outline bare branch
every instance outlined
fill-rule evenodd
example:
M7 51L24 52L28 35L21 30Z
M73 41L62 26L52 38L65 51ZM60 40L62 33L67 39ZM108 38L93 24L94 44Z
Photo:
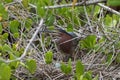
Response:
M91 1L86 1L83 5L83 2L76 3L75 6L79 6L88 5L94 4L102 2L105 2L107 0L95 0ZM73 4L72 3L70 4L59 5L53 6L46 6L45 9L52 9L59 8L68 7L72 7Z
M117 10L111 9L111 8L100 3L98 3L98 6L102 7L102 8L115 14L120 16L120 12L116 11Z

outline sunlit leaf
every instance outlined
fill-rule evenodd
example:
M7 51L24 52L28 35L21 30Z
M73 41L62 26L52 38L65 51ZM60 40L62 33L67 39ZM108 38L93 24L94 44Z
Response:
M8 45L6 43L3 47L3 51L8 52L13 52L12 48Z
M80 62L82 61L77 61L76 66L76 76L78 80L82 74L83 76L84 72L84 67L82 63Z
M8 40L8 33L4 33L2 36L2 38L6 40L7 38Z
M0 80L10 80L11 74L11 70L9 66L4 63L3 62L0 66Z
M105 20L104 18L104 23L106 27L114 27L114 26L116 22L115 19L114 21L110 15L106 15Z
M10 31L13 33L18 33L18 28L20 24L17 20L14 20L10 22Z
M53 55L52 51L48 51L45 55L45 62L48 64L52 63L53 59Z
M8 17L8 13L5 9L4 5L1 3L0 4L0 16L3 21L5 18L5 21Z
M40 0L37 4L37 13L40 17L44 17L45 15L45 9L44 8L45 4L43 0Z
M30 59L26 61L27 68L33 75L35 73L37 66L36 61L34 59Z
M19 38L19 33L15 33L13 34L14 38Z
M100 7L99 6L95 6L94 15L95 16L97 16L100 12Z

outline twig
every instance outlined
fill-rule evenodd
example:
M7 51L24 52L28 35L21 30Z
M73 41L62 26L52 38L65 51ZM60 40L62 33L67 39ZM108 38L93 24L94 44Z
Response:
M97 3L98 5L99 6L106 10L111 12L115 14L120 16L120 12L116 11L117 10L111 9L111 8L100 3Z
M74 5L72 3L70 4L59 5L53 6L46 6L45 9L49 9L60 8L67 7L71 7ZM107 0L95 0L93 1L87 1L86 0L85 5L89 5L94 4L101 2L105 2ZM83 6L84 5L83 2L78 2L80 3L76 3L74 6Z
M99 74L100 72L100 80L104 80L103 77L102 73L101 72L100 70Z
M65 75L62 73L60 73L58 77L57 75L53 80L56 80L61 77Z
M84 4L86 5L97 4L95 3L105 2L107 0L94 0L92 1L87 1L83 4L83 2L76 3L74 6L84 6ZM66 4L60 5L50 6L46 6L42 8L49 9L62 8L65 7L72 7L73 6L72 2L71 4ZM31 6L35 8L38 8L34 5L32 4L28 4Z
M90 22L90 20L87 13L86 6L84 6L84 9L85 15L87 19L89 27L91 32L93 32L92 26Z

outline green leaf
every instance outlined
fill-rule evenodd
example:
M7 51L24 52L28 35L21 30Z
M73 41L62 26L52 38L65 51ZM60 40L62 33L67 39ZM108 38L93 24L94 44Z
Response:
M119 21L120 17L120 16L113 14L112 16L113 20Z
M26 19L25 24L26 27L28 31L30 30L33 23L34 22L30 19Z
M2 32L2 24L0 22L0 35Z
M120 6L120 0L107 0L107 4L111 6Z
M28 1L29 0L22 0L22 3L25 8L27 8L29 4Z
M42 0L46 6L52 5L50 4L53 3L49 0Z
M79 76L80 77L76 80L88 80L86 79L85 79L83 75Z
M1 18L7 20L8 16L8 13L5 9L4 5L1 3L0 4L0 17L3 17Z
M110 64L113 58L113 54L112 53L108 53L110 54L107 54L107 64Z
M6 52L13 52L12 48L8 45L6 43L3 47L3 51Z
M53 26L49 26L48 29L52 31L53 30L55 30L55 27Z
M55 17L52 15L53 14L49 12L49 17L47 18L46 25L49 26L53 26L54 21Z
M53 55L52 51L48 51L45 55L45 62L48 64L52 63L53 59Z
M7 65L4 63L3 62L0 66L0 80L10 80L11 74L11 68Z
M12 69L16 69L18 67L19 63L19 61L14 61L9 64L9 65ZM15 58L16 57L12 54L10 54L10 60L14 60Z
M89 71L85 73L84 76L87 80L92 80L92 73L93 72Z
M69 24L67 28L67 31L72 32L73 32L73 25L71 24Z
M95 47L96 41L96 36L94 35L90 35L88 36L83 40L81 42L81 46L84 48L93 49Z
M4 33L2 36L2 37L4 40L8 39L8 33Z
M116 59L114 60L118 63L120 63L120 53L118 53Z
M94 77L93 80L99 80L98 77L98 75Z
M64 72L66 74L67 74L66 69L67 65L66 64L62 62L60 67L63 73Z
M15 33L13 34L14 38L19 38L19 33Z
M78 80L82 74L83 76L85 69L84 71L84 67L82 63L80 62L82 61L77 61L76 66L76 76Z
M98 6L95 6L94 15L95 16L96 16L100 13L100 9L102 9Z
M45 8L44 10L45 2L44 4L43 0L40 0L37 4L37 13L40 17L44 17L45 15Z
M8 3L13 2L13 0L3 0Z
M1 44L0 47L0 52L3 50L3 46Z
M109 27L113 27L112 19L113 18L108 15L107 14L104 20L104 22L105 26Z
M18 28L20 24L17 20L14 20L10 22L10 31L13 33L19 33L18 30Z
M20 65L21 65L26 68L28 68L28 67L25 63L21 62L20 61Z
M0 57L0 65L3 63L5 62L1 60L3 60L4 59ZM1 53L0 52L0 54L1 54Z
M66 64L62 62L60 67L63 73L68 74L70 74L72 70L71 61L69 58L68 64Z
M71 59L69 59L67 67L67 74L71 73L72 69Z
M34 74L36 70L37 67L36 62L34 59L30 59L26 61L27 68L30 72L30 73Z

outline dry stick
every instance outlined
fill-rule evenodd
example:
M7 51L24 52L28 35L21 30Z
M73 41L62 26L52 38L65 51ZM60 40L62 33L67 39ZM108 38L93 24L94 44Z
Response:
M99 6L106 10L111 12L115 14L120 16L120 12L116 11L117 10L111 9L111 8L100 3L97 3L98 5Z
M90 20L87 13L86 6L84 6L84 9L85 15L87 19L90 31L93 32L92 26L90 22Z
M72 7L74 5L72 3L70 4L66 4L60 5L50 6L46 6L45 9L52 9L59 8L68 7ZM87 1L86 0L85 5L97 4L95 3L105 2L107 0L95 0L91 1ZM83 6L84 5L83 2L78 2L80 3L76 3L74 6ZM32 6L34 5L28 4ZM36 8L35 5L34 7Z
M93 64L98 58L100 55L100 54L90 63L92 64L88 66L87 69L88 71L90 69ZM100 50L106 43L108 41L105 41L96 51L96 52Z
M92 66L96 60L100 57L101 53L99 54L95 54L94 58L95 58L90 64L87 68L88 71L91 67L92 69Z
M41 74L42 71L44 75L48 77L48 80L52 80L52 78L46 73L48 72L46 72L40 68L38 68Z
M22 55L19 59L21 59L25 57L28 50L33 40L34 40L38 33L43 24L43 19L41 19L40 24L39 22L38 28L35 33L34 32L32 39L31 37L30 41L26 47L23 54Z
M8 60L3 62L6 62L7 63L19 60L23 59L26 55L29 48L31 44L37 35L43 24L43 19L41 19L37 29L36 31L33 35L26 47L23 54L18 58L14 60Z
M56 80L61 77L65 75L62 73L60 73L58 77L57 75L54 79L53 77L53 80Z
M104 80L103 77L102 73L101 72L100 70L99 74L100 72L100 80Z

